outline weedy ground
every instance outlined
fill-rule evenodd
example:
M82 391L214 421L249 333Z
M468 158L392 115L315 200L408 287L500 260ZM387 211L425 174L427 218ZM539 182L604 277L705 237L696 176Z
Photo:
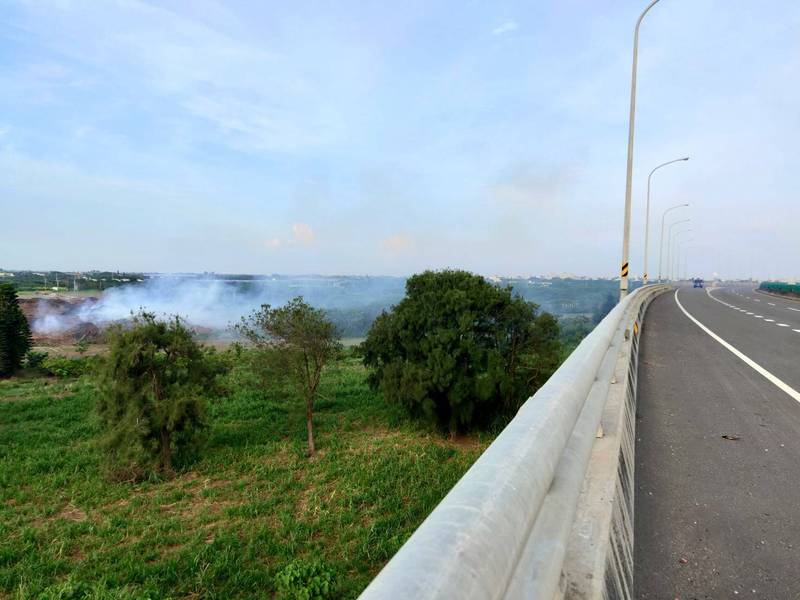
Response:
M365 371L355 359L347 358L328 369L316 408L317 459L306 458L304 408L289 392L265 392L256 379L232 377L229 396L210 401L211 426L203 453L171 478L134 483L110 481L105 470L92 411L95 391L86 379L68 381L33 377L0 381L0 598L274 598L276 574L292 562L320 562L336 581L337 597L355 598L474 461L490 440L476 437L451 441L410 421L365 385Z

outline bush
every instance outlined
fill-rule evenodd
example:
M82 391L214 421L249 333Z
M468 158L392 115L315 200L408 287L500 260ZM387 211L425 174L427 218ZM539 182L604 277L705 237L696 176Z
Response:
M37 351L29 350L26 355L24 364L26 368L31 369L42 369L44 360L49 356L47 352L41 352Z
M800 285L781 282L763 282L759 285L759 289L768 292L791 296L800 296Z
M470 272L448 270L440 272L429 271L413 276L407 281L405 298L389 312L384 312L374 323L362 348L365 365L372 369L369 381L373 388L381 390L387 399L404 405L411 414L428 419L453 434L460 430L502 424L512 417L523 401L549 377L559 364L561 355L557 320L548 313L538 314L536 305L513 295L510 287L501 288Z
M325 600L335 596L335 580L332 572L319 561L308 562L299 560L295 560L290 563L275 575L275 586L277 590L277 597L282 600Z
M16 291L12 284L0 284L0 377L6 377L12 375L22 364L23 360L31 345L31 334L28 322L19 305Z
M110 351L97 372L99 395L96 408L105 435L104 444L114 465L137 473L136 468L152 468L163 473L172 473L174 457L195 448L200 439L198 435L206 425L205 393L214 386L221 365L210 357L193 338L193 334L177 316L167 321L157 320L154 314L143 312L134 317L132 326L125 328L118 326L109 330Z
M45 355L40 364L43 371L48 374L60 378L71 378L78 377L88 372L89 366L89 361L85 358L72 358L60 356L49 356L45 353L41 353Z

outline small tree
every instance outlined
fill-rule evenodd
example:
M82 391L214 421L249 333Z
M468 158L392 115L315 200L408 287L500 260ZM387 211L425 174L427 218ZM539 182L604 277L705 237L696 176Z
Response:
M204 392L213 384L217 371L189 330L177 316L165 321L156 319L154 314L143 312L134 317L131 327L116 326L109 330L110 351L97 372L100 393L96 408L102 427L106 430L105 444L114 458L143 467L154 466L159 472L172 473L174 455L195 444L200 430L206 425Z
M21 366L23 359L31 346L31 334L28 322L20 307L15 288L10 284L0 284L0 377L6 377L11 375Z
M299 296L291 300L284 307L274 308L266 304L241 321L236 329L256 347L273 367L276 374L283 374L293 382L305 403L309 455L313 457L315 453L313 426L313 407L324 366L338 355L341 349L336 329L322 310L313 308Z

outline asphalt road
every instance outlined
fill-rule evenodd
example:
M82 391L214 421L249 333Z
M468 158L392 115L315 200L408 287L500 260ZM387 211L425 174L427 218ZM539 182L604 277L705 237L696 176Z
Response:
M719 343L681 311L673 293L659 297L649 309L642 332L638 394L637 421L635 523L635 598L652 600L760 598L774 600L800 600L800 400L800 319L800 303L764 296L746 287L735 289L680 289L677 299L694 318L764 371L766 375ZM795 393L795 397L775 384L778 380Z

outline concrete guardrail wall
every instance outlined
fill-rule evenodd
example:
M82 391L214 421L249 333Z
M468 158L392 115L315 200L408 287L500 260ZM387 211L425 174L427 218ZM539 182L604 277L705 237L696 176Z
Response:
M669 287L655 284L637 290L616 306L586 338L541 389L523 405L516 416L421 525L360 596L364 600L409 599L544 599L632 598L633 532L633 462L638 345L645 312L651 300Z

